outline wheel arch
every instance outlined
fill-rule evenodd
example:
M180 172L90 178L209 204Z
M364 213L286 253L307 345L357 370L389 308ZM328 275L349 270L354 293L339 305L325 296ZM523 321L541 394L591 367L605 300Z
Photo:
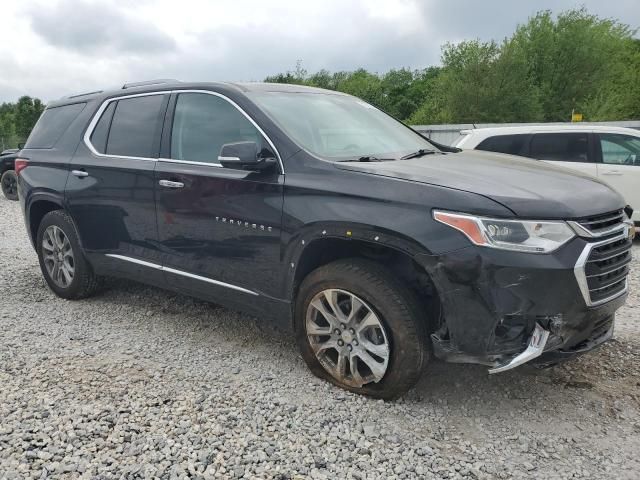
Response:
M35 249L37 239L38 229L45 215L56 210L65 210L65 209L61 200L52 196L40 196L31 200L28 207L27 212L29 235Z
M317 268L337 260L348 258L363 258L379 264L388 269L413 292L425 310L429 312L429 333L437 329L441 320L441 307L435 283L429 274L416 260L414 255L419 252L418 247L409 243L398 237L393 237L393 241L383 241L383 234L385 240L391 240L390 233L370 232L365 236L356 236L355 232L346 230L344 236L330 235L324 228L322 236L298 240L299 247L290 262L292 273L289 277L288 291L294 307L299 288L304 278Z

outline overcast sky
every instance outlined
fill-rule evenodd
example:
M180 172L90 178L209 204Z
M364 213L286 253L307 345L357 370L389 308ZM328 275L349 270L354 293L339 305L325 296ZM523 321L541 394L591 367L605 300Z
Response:
M352 70L360 67L379 72L402 67L421 68L439 63L440 47L443 43L475 38L500 40L512 33L516 25L541 9L551 9L555 12L583 5L600 16L616 18L635 27L640 23L640 0L260 0L101 0L2 0L0 9L2 38L0 42L0 101L14 101L25 93L47 101L65 95L118 85L125 82L155 78L174 78L182 80L261 80L267 75L294 69L298 58L310 73L323 68L330 70Z

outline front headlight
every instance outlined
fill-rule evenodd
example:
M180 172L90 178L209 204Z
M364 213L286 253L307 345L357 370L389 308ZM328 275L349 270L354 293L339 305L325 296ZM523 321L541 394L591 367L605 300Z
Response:
M470 241L476 245L507 250L536 253L548 253L554 251L576 236L574 232L564 221L540 221L495 219L464 214L439 211L434 211L433 216L435 220L454 228L465 234Z

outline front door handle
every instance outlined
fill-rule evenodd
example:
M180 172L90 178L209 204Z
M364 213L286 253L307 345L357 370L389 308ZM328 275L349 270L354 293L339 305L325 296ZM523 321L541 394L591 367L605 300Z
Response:
M623 175L623 173L617 170L610 170L608 171L604 171L603 170L602 175L619 175L617 176Z
M173 181L167 180L159 180L159 185L168 188L183 188L185 183Z
M72 170L71 174L72 173L75 176L81 178L87 177L89 175L88 172L87 172L83 170Z

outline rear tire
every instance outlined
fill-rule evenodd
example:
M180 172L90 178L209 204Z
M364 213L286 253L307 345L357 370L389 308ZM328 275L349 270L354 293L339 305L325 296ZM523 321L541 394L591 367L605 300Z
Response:
M418 380L429 357L429 351L425 329L426 321L425 314L413 293L396 278L393 273L377 263L357 258L336 261L316 269L305 278L300 287L296 302L294 322L297 342L306 363L315 375L347 390L381 399L393 399L407 392Z
M0 182L3 195L9 200L16 201L18 200L17 185L17 176L14 170L6 170L0 178Z
M61 298L70 299L82 299L90 296L98 290L102 283L102 278L95 275L80 246L78 235L71 219L67 213L61 210L57 210L47 213L43 218L38 229L36 244L36 248L42 273L51 290Z

